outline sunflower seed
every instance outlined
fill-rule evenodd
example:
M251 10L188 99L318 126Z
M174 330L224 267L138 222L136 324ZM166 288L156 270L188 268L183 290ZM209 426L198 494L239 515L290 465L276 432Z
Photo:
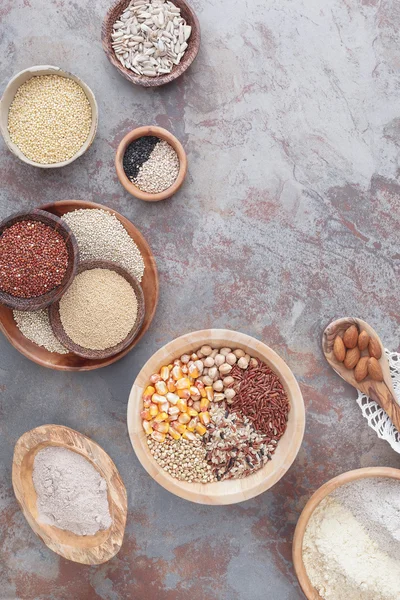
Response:
M128 6L115 22L111 33L112 47L118 59L122 65L136 73L151 77L171 72L173 66L179 64L188 46L187 41L191 34L191 28L181 16L180 8L174 5L172 1L156 0L132 0Z

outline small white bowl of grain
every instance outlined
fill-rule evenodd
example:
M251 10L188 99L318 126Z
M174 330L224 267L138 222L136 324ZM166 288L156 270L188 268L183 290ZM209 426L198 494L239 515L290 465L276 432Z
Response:
M21 160L29 165L44 168L55 168L68 165L84 154L93 142L97 130L98 118L98 109L94 94L88 86L76 76L55 66L41 65L31 67L20 72L11 79L4 91L0 104L0 131L9 150Z

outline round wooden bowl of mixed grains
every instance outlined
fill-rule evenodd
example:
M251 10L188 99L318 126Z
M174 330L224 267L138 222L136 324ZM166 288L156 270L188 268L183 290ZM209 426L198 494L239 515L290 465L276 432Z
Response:
M211 329L190 333L177 338L160 349L148 360L136 378L129 397L127 420L130 439L137 457L150 476L171 493L197 503L219 505L237 503L254 497L267 490L280 480L295 460L303 439L305 420L304 402L297 381L286 363L270 348L254 338L239 332L220 329Z
M200 45L200 26L197 16L186 0L165 1L161 0L117 0L109 10L103 22L101 35L103 48L109 61L124 77L132 83L146 87L160 86L175 80L187 70L197 56Z
M98 121L98 109L95 97L90 88L78 77L57 67L48 65L42 65L31 67L20 72L13 77L6 87L0 102L0 130L9 150L21 160L30 165L42 168L56 168L68 165L84 154L91 145L96 134Z
M130 131L121 141L117 149L115 160L116 171L120 182L130 194L141 200L152 202L164 200L171 197L179 190L183 183L187 172L187 158L184 148L178 139L166 129L154 126L143 126Z

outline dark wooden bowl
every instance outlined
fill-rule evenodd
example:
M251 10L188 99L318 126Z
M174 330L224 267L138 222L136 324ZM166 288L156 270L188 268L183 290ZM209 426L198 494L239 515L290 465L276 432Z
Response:
M18 222L30 220L40 222L50 227L59 233L63 238L66 244L68 255L68 265L62 283L45 294L40 296L29 298L20 298L12 295L0 290L0 303L12 309L23 311L34 311L46 308L54 302L58 301L66 291L71 284L75 276L79 260L79 252L76 239L69 227L58 217L48 212L38 209L34 209L28 212L22 212L16 213L7 218L0 223L0 237L6 229Z
M181 9L181 14L187 24L192 27L191 35L188 41L188 47L179 65L174 66L170 73L153 77L149 77L135 74L134 72L122 66L116 56L111 44L112 44L111 34L113 29L113 25L129 4L131 0L118 0L109 10L103 22L101 35L103 48L109 61L117 68L122 75L132 83L146 87L157 87L171 82L176 79L186 71L197 55L200 45L200 25L197 17L193 10L185 0L173 0L174 4Z
M121 141L117 149L115 160L116 171L120 182L129 193L139 199L150 202L157 202L171 197L179 190L183 183L187 173L187 157L184 148L178 139L166 129L154 126L143 126L130 131ZM175 151L178 157L180 165L178 175L174 183L170 187L163 191L158 193L149 193L142 190L129 180L125 172L123 165L123 160L126 149L133 141L144 136L154 136L166 141L170 144Z
M89 359L105 359L121 352L130 345L137 335L143 322L145 310L145 303L143 291L137 279L126 270L115 263L105 260L88 260L80 263L77 270L77 275L85 271L99 268L114 271L125 279L132 287L137 298L138 308L136 320L131 330L125 339L118 344L104 350L95 350L83 347L77 344L68 336L63 327L60 316L59 309L59 301L51 305L49 312L50 323L54 333L57 338L65 347L78 356Z
M136 243L143 257L145 269L141 284L145 299L145 313L142 326L137 335L128 347L114 356L104 359L85 359L72 353L66 354L52 353L27 339L18 328L14 319L12 310L0 304L0 329L15 348L27 358L44 367L64 371L85 371L97 369L107 366L117 361L127 354L140 340L149 328L154 316L158 302L159 290L158 274L155 260L147 241L138 229L124 216L106 206L90 202L78 200L63 200L43 206L42 208L60 217L66 213L79 209L100 209L105 210L115 215L125 228L130 236Z

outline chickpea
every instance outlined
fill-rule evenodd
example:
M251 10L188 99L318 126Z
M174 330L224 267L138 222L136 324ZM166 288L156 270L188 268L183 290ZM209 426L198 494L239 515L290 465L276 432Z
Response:
M208 368L211 367L213 367L215 363L214 358L213 358L210 356L207 356L203 362L204 366Z
M221 354L217 354L215 357L215 365L218 367L225 363L225 356Z
M235 349L237 350L233 350L235 351L233 352L238 359L243 357L245 356L245 352L241 349Z
M213 383L213 388L216 392L220 392L224 389L224 385L222 380L218 380Z
M231 365L234 365L236 363L237 359L237 357L232 353L228 353L226 356L226 362Z

